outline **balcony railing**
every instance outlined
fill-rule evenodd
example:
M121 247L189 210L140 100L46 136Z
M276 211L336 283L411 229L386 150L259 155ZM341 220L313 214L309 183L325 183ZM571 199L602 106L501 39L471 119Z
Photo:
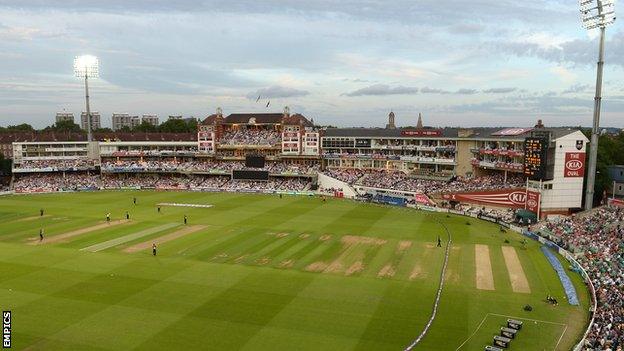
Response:
M474 153L478 153L482 155L504 156L515 157L520 157L524 155L524 153L522 150L518 150L496 149L474 148L470 149Z

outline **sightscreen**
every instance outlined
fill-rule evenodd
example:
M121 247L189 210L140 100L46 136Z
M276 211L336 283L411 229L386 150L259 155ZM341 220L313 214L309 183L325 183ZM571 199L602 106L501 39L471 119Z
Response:
M247 155L245 165L250 168L263 168L265 165L265 158L264 156L254 155Z
M243 180L264 181L268 181L269 177L269 171L245 170L233 170L232 173L232 179L237 180Z

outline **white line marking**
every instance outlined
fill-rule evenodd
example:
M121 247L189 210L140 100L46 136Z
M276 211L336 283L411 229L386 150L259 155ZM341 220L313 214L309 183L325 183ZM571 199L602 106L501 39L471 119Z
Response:
M474 336L483 324L487 318L489 314L489 313L485 315L481 322L471 335L456 349L456 351L460 349Z
M489 316L493 316L509 318L519 320L524 320L536 322L540 323L551 324L555 325L564 326L564 330L559 339L553 350L556 350L567 330L568 326L567 324L555 322L525 318L499 314L495 313L487 313L481 322L470 336L461 344L457 347L456 351L460 350L479 330L487 318Z
M566 324L564 329L559 339L558 340L558 341L555 346L554 350L556 350L561 341L567 330L568 326L567 324Z

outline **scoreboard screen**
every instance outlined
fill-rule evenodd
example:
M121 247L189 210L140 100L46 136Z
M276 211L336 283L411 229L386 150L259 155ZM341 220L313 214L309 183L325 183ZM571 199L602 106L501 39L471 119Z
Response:
M547 161L547 155L548 143L547 139L541 138L529 137L525 138L524 147L524 175L533 180L537 180L544 179L546 175Z
M246 155L246 157L245 166L249 168L263 168L265 165L265 157L260 155Z
M232 170L232 180L240 180L261 181L269 181L269 171L245 170Z

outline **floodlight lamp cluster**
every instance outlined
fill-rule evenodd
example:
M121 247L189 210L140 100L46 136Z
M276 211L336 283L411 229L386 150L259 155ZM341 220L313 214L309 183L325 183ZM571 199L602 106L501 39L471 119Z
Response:
M615 7L614 0L579 0L582 24L585 29L603 28L613 23L616 19L615 12Z
M89 55L84 55L75 57L74 62L74 71L76 77L80 77L97 78L99 75L99 62L97 57Z

